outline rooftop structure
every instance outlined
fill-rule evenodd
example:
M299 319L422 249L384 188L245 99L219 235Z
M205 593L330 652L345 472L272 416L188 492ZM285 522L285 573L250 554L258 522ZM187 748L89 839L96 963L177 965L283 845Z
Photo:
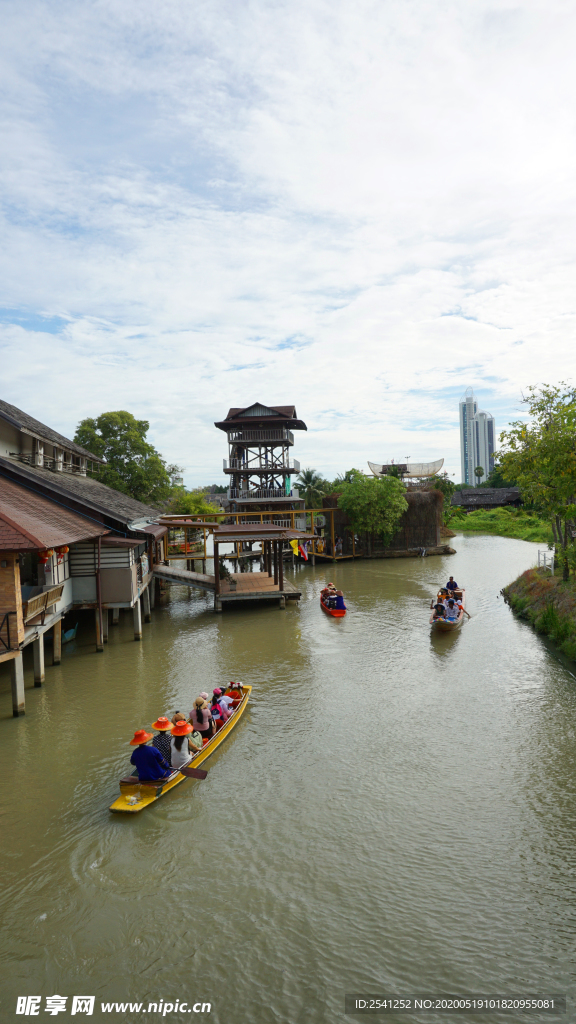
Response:
M230 509L236 511L249 511L255 507L273 510L291 509L305 506L297 489L292 486L291 476L300 472L300 463L290 458L290 450L294 443L294 430L307 430L305 423L299 419L294 406L267 406L260 403L255 403L245 408L231 408L223 421L214 424L228 434L229 458L223 461L224 472L229 476L230 484L227 494L227 503Z
M432 477L439 473L444 463L443 458L430 463L402 463L376 464L368 461L368 464L374 476L398 475L402 478L406 477L418 479Z

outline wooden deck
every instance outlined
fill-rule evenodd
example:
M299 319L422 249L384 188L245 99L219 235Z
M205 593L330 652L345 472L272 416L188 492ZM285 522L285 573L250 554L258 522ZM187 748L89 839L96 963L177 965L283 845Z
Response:
M284 578L284 590L280 591L278 584L274 584L274 579L266 573L238 573L232 575L232 580L236 581L236 589L232 591L228 580L222 580L221 585L220 601L225 602L234 602L246 600L278 600L282 598L299 600L301 592L292 584Z
M250 600L275 600L283 604L288 600L298 600L302 593L284 577L284 586L282 592L271 576L266 573L239 573L231 574L231 579L236 582L236 588L232 589L227 579L221 580L219 596L215 592L215 576L194 572L175 566L156 565L154 569L154 575L161 579L174 583L210 591L215 595L215 604L234 603Z

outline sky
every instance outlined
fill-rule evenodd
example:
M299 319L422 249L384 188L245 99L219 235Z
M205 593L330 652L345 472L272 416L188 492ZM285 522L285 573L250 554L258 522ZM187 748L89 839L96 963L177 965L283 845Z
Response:
M501 429L522 415L521 397L528 384L572 380L574 368L576 193L576 9L573 3L400 0L195 0L30 0L26 4L4 0L0 98L2 120L0 290L0 396L71 438L80 419L123 408L150 422L150 439L168 461L182 466L187 486L222 482L227 438L212 425L232 406L294 404L309 430L298 434L293 457L331 478L352 466L367 469L367 461L443 459L452 479L460 481L458 401L469 385Z

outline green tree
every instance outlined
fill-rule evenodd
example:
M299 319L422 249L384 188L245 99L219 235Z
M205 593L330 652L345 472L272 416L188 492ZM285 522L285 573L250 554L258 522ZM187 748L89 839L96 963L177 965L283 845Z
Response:
M315 469L308 468L300 472L296 482L302 497L304 497L306 507L311 508L320 507L322 498L327 492L327 483Z
M555 542L560 551L564 579L568 580L576 515L576 389L563 383L557 386L544 385L530 387L524 400L530 418L528 422L518 421L511 424L511 429L501 434L500 462L503 474L509 479L514 479L526 497L537 511L551 521Z
M396 478L367 476L354 469L349 481L343 484L338 499L338 505L347 515L355 531L363 532L382 537L384 544L390 541L396 531L399 520L408 507L403 484Z
M474 474L476 477L477 485L479 485L482 477L484 476L484 468L481 466L477 466L474 470Z
M205 494L196 491L188 492L180 488L179 493L174 495L169 501L166 506L166 512L175 515L188 515L192 517L200 515L214 516L218 510L215 506L205 500Z
M149 423L144 420L136 420L132 414L126 411L105 412L96 418L86 418L79 424L74 438L75 442L106 461L106 465L97 467L95 475L101 482L144 503L156 504L168 498L172 490L169 473L162 457L146 439Z

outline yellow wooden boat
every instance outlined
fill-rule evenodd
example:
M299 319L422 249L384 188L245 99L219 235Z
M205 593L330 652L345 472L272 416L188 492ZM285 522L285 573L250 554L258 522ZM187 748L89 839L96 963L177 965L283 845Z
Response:
M461 611L457 619L451 621L441 618L435 620L433 611L430 621L432 627L438 631L453 631L461 627L465 612ZM454 597L458 598L465 608L465 590L461 589L454 591ZM442 601L444 596L439 592L436 600Z
M112 812L138 813L172 789L187 777L179 771L175 772L165 780L159 780L158 783L120 782L121 796L109 807ZM235 684L235 689L241 691L242 695L240 703L224 725L187 765L188 768L197 768L212 755L217 748L221 745L239 721L246 708L252 689L251 685Z

